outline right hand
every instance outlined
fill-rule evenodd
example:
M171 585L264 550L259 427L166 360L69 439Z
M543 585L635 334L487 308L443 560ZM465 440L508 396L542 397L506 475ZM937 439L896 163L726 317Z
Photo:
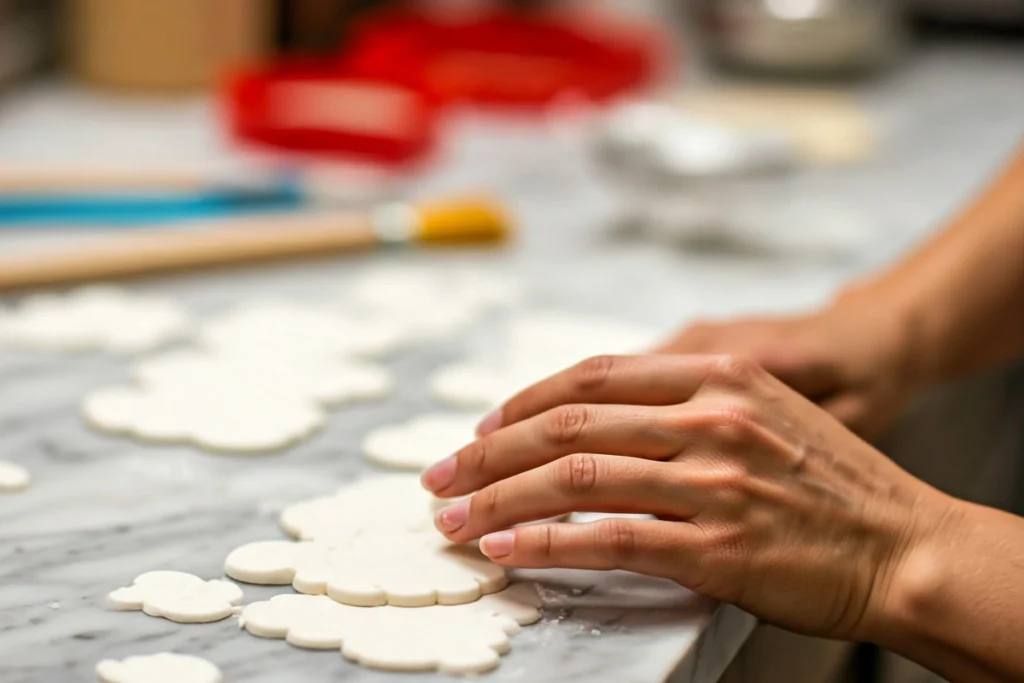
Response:
M751 318L691 325L657 349L656 353L679 354L728 354L752 359L791 387L818 404L865 439L877 436L899 415L921 385L915 368L912 329L908 318L886 307L886 297L858 292L812 314L783 317Z

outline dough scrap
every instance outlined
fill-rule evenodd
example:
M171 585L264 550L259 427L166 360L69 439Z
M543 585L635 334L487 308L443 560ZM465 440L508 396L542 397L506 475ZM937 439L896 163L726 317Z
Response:
M199 333L200 341L208 347L233 356L280 359L285 358L301 358L305 359L383 356L398 349L403 342L402 327L393 321L379 320L350 316L328 308L283 301L266 302L249 304L210 321L202 326Z
M497 667L500 655L509 651L509 638L523 627L540 620L540 599L534 586L517 584L499 593L485 596L476 602L457 606L436 606L413 609L394 607L365 608L342 605L325 596L283 595L248 605L239 617L240 626L259 637L284 639L294 646L309 649L341 649L347 658L373 668L411 670L437 670L448 673L477 673Z
M343 541L271 541L248 544L234 550L225 561L225 573L235 580L262 585L292 585L298 592L310 595L327 595L337 602L360 607L391 605L406 607L422 607L436 604L453 605L474 602L484 595L499 591L509 584L505 570L491 562L472 546L452 544L438 534L389 532L362 536Z
M196 385L185 387L164 387L155 391L142 388L116 387L99 390L85 397L82 407L83 415L88 424L99 430L158 443L189 443L214 451L230 453L258 453L278 451L307 438L321 428L325 420L323 409L311 402L294 396L252 394L227 385L211 385L202 390Z
M12 462L4 461L0 461L0 492L14 492L26 489L31 484L31 475L25 468Z
M520 390L594 355L642 352L656 342L659 336L655 330L625 322L548 311L520 314L509 321L504 337L503 360L499 363L477 360L450 365L437 371L430 379L431 392L439 401L464 408L490 409L496 407Z
M197 350L180 350L149 357L136 363L132 374L140 385L153 389L176 388L206 393L211 386L249 396L260 395L270 398L286 395L317 402L328 407L348 402L375 400L388 395L394 388L393 376L382 367L364 362L342 359L261 356Z
M368 433L363 441L364 456L372 462L395 468L420 471L451 455L475 439L475 429L481 418L477 415L437 413L420 416L405 423L381 428Z
M341 489L333 495L308 500L286 507L280 516L280 525L290 535L299 540L344 541L369 533L398 532L434 532L433 520L437 498L423 488L417 476L409 474L391 474L368 478Z
M133 353L150 350L184 336L189 331L189 315L181 306L170 300L158 297L133 294L119 288L107 286L91 286L74 290L62 295L44 294L28 297L0 320L0 343L26 349L55 352L72 352L92 350L104 350L115 353Z
M229 581L217 580L205 581L191 574L173 571L151 571L136 577L132 585L112 591L108 597L115 608L121 611L142 611L150 616L161 617L179 623L206 623L222 620L234 613L235 607L242 602L243 592L237 585Z
M476 319L487 310L512 304L519 300L521 293L516 283L509 279L481 269L461 267L432 268L405 265L379 267L362 275L346 289L346 298L352 307L369 315L400 322L406 335L430 340L446 338L463 331Z
M95 668L101 683L222 683L223 676L219 668L207 660L195 656L170 653L160 653L150 655L134 656L121 660L108 659L100 661Z

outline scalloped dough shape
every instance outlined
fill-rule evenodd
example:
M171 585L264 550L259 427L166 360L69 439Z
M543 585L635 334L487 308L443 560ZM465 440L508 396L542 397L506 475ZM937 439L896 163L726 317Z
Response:
M260 396L266 398L293 396L329 406L350 402L375 400L386 396L394 390L394 382L390 372L376 365L345 359L337 359L235 355L225 352L197 350L179 350L151 357L136 363L132 373L139 384L152 390L171 390L205 392L211 388L230 391L246 396Z
M122 611L142 611L150 616L160 617L179 623L205 623L219 621L233 614L243 598L243 592L236 584L221 580L205 581L191 574L173 571L151 571L136 577L132 585L112 591L108 596L115 609Z
M282 595L247 606L239 618L240 625L252 634L262 637L284 639L294 646L309 649L340 649L346 657L368 667L395 670L433 670L457 674L479 673L497 667L500 655L509 652L510 638L523 626L535 623L540 619L540 601L535 588L526 584L517 584L499 593L485 596L473 603L455 606L435 606L412 609L397 607L377 607L370 609L340 604L324 596Z
M281 527L293 537L302 540L345 541L368 533L389 532L434 532L433 520L438 499L423 488L417 476L409 474L392 474L369 478L343 488L333 495L308 500L284 508L280 518Z
M501 363L472 360L440 368L429 380L432 393L440 401L462 408L490 409L496 407L522 389L594 355L613 353L640 353L656 342L658 336L655 331L635 324L564 313L542 311L518 315L508 323L504 336L504 357Z
M150 655L134 656L121 660L108 659L100 661L96 667L96 673L102 683L221 683L223 677L219 668L207 660L195 656L170 653L160 653Z
M502 590L509 583L505 570L491 562L472 546L451 544L439 534L388 532L357 537L347 541L307 542L272 541L248 544L234 550L225 561L225 574L238 581L263 585L284 585L290 583L298 592L310 595L326 595L338 602L361 607L388 605L407 607L422 607L436 604L454 605L472 602L485 595Z
M219 317L203 325L199 335L203 345L235 356L323 358L366 357L378 357L396 351L403 342L403 329L398 323L350 316L328 308L286 301L270 301L249 304Z
M406 335L430 340L450 337L466 329L477 318L489 309L510 305L519 300L521 293L517 284L509 279L481 269L455 267L431 268L403 265L378 267L363 274L347 287L345 294L354 309L365 311L369 315L395 321L401 324Z
M190 443L209 450L230 453L258 453L278 451L306 439L322 427L326 418L322 409L310 401L296 396L247 393L229 385L210 384L202 390L197 386L166 386L157 390L127 387L113 387L95 391L84 399L82 407L83 417L90 426L108 433L132 436L142 440L159 443Z
M421 416L402 424L379 428L367 434L363 441L364 456L370 461L390 467L420 471L451 455L476 439L475 429L481 418L476 415L438 413Z
M0 321L0 343L27 349L56 352L70 352L92 350L104 350L116 353L133 353L149 350L184 336L189 327L189 316L183 308L169 299L133 294L116 287L96 285L77 289L61 295L43 294L27 297Z
M31 482L31 476L27 469L15 463L6 461L0 461L0 492L12 492L21 491L27 488Z

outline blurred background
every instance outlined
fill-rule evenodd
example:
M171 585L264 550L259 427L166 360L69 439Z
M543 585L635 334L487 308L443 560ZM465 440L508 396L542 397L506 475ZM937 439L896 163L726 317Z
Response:
M50 244L158 225L188 225L252 214L300 214L333 206L359 210L392 199L468 190L489 192L518 218L520 251L554 266L578 258L602 262L604 250L646 245L637 260L667 251L698 255L685 263L694 273L731 273L737 262L720 260L722 252L744 258L744 287L679 292L650 304L665 320L679 320L680 306L693 315L812 305L837 284L890 260L935 228L981 184L1024 129L1024 4L1018 0L529 0L0 0L0 257L15 254L25 245ZM850 649L774 633L751 641L734 681L927 681L927 673L867 648ZM792 291L750 288L763 277L784 283L796 271L822 283L817 289L794 277ZM642 268L623 287L655 284Z

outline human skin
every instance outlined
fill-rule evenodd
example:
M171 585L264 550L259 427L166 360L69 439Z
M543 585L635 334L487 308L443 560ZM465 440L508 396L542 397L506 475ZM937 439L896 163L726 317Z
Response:
M862 436L873 437L883 431L917 393L940 382L998 366L1024 352L1024 152L1022 148L994 182L943 231L894 267L846 289L823 309L799 316L750 318L693 324L662 345L657 352L685 354L729 354L749 357L840 419Z
M439 512L436 525L453 542L481 538L481 549L497 563L510 566L624 569L673 580L701 594L735 604L765 620L801 633L876 643L917 661L953 682L1021 681L1024 671L1024 519L954 499L911 476L844 426L868 436L879 433L917 391L942 380L994 367L1024 351L1024 151L986 192L939 236L896 267L846 291L825 309L811 315L718 323L691 327L650 356L594 358L521 392L481 423L479 439L423 474L424 487L445 498L473 495ZM514 525L574 511L649 514L651 519L611 519L589 524Z
M1024 679L1024 650L1017 641L1024 628L1024 519L953 499L911 476L820 408L751 361L728 356L650 356L594 358L521 392L482 425L481 438L423 474L424 487L447 499L472 494L438 513L437 526L453 542L481 538L481 549L498 565L628 570L670 579L700 594L737 605L764 620L804 634L877 643L928 666L951 681L1018 681ZM614 518L586 524L515 525L575 511L650 514L654 519Z

